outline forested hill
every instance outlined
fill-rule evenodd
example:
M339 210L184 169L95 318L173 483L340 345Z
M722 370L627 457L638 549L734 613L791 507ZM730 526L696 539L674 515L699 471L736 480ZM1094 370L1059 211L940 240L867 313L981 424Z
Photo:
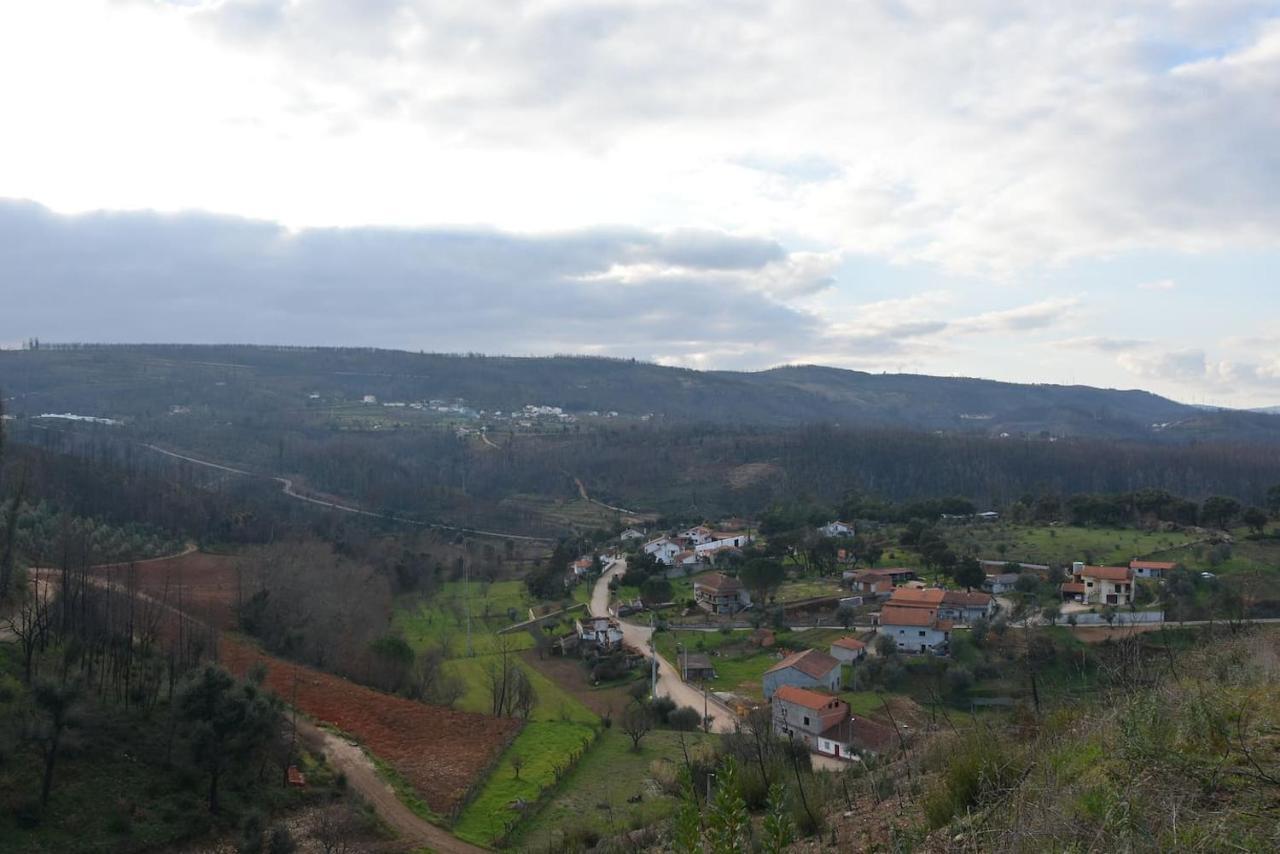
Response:
M1280 417L1258 413L1210 411L1177 403L1147 392L1107 390L1080 386L1024 385L974 379L868 373L811 366L782 367L760 372L696 371L631 361L580 357L527 358L424 354L385 350L184 345L58 347L0 352L0 380L10 411L21 416L64 411L109 417L157 415L174 406L209 405L230 412L240 409L261 413L298 407L313 393L326 400L357 400L369 393L381 401L460 400L477 409L510 411L528 404L558 406L569 412L616 411L623 416L651 416L665 421L770 426L828 423L976 433L1170 439L1268 439L1280 437Z

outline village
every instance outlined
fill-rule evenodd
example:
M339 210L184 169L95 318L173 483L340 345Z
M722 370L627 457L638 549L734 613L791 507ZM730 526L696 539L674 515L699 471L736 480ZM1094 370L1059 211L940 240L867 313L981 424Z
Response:
M767 714L775 735L804 743L817 763L858 763L878 754L904 734L865 713L877 695L865 689L875 680L867 675L893 660L947 663L956 649L1009 626L1109 626L1162 621L1163 611L1139 607L1139 584L1159 585L1179 564L1133 558L1126 566L1097 566L1078 561L1055 572L1049 565L990 559L978 561L982 583L966 587L907 567L856 567L845 547L855 534L853 525L836 519L815 530L835 543L839 572L818 580L804 578L798 565L781 566L781 576L764 583L756 578L764 540L747 520L732 519L653 534L627 527L601 552L583 556L566 568L565 586L592 585L588 611L557 644L558 652L591 660L593 677L613 678L639 667L651 672L649 692L696 708L707 731L731 732L752 715ZM1047 607L1028 609L1026 593L1047 595Z

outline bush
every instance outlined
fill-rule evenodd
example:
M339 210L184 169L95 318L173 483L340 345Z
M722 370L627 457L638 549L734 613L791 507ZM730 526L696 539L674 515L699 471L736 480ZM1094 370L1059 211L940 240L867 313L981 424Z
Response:
M674 729L684 731L693 731L699 728L702 722L702 714L692 707L684 706L671 711L667 716L667 724Z
M654 720L660 724L669 724L669 717L677 708L675 701L668 697L662 696L654 699L650 704L650 710Z
M1008 788L1021 776L1026 761L1013 748L997 740L987 738L983 735L974 735L966 738L954 739L938 747L937 756L946 755L938 777L924 794L923 807L930 829L937 829L946 825L957 815L970 808L980 806L985 798L1001 793Z

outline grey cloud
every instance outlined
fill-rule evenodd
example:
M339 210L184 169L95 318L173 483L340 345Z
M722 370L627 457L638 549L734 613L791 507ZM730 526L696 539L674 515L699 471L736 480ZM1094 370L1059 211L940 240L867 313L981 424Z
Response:
M602 230L525 237L480 229L317 229L291 234L275 224L202 214L115 213L62 217L30 203L0 202L0 271L8 309L0 320L0 340L17 340L34 335L50 340L165 341L330 344L520 353L583 351L643 357L678 359L725 348L741 350L740 363L772 364L794 342L814 335L817 319L762 294L751 278L786 253L776 244L704 232L663 234L632 230ZM676 273L619 283L586 279L615 265L639 262L678 265Z
M1089 336L1063 340L1055 343L1059 346L1071 349L1083 349L1106 353L1115 353L1126 352L1148 346L1152 342L1141 339L1132 339L1101 336Z

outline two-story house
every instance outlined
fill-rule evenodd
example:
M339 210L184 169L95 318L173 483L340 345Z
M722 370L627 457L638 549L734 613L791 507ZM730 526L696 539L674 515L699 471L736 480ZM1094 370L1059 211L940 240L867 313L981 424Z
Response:
M775 692L784 685L837 692L841 686L841 661L821 651L810 649L791 654L767 670L762 679L763 694L766 700L771 699Z
M936 609L920 607L907 607L886 605L879 614L879 635L891 637L901 651L924 653L941 651L949 642L954 622L940 618Z
M1070 592L1070 598L1088 604L1123 606L1131 605L1134 600L1134 587L1133 570L1126 566L1089 566L1079 562L1073 564L1073 579L1063 585L1064 598Z
M711 572L696 578L693 583L694 597L698 606L714 614L733 614L751 605L750 595L738 579L718 572Z
M673 565L675 556L685 550L685 546L676 540L663 536L649 541L642 547L645 553L653 556L658 562L668 566Z

